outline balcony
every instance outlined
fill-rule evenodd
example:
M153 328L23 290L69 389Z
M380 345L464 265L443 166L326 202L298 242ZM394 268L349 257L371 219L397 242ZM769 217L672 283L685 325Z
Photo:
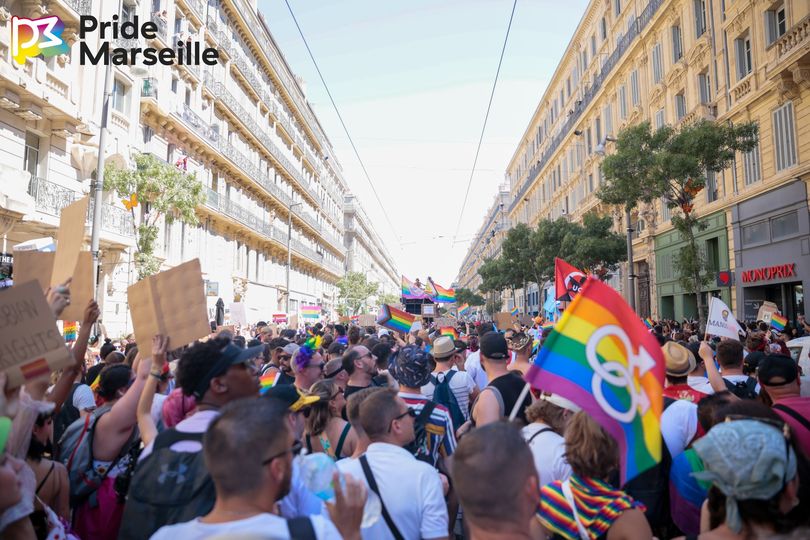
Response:
M182 102L177 108L174 114L178 116L186 124L192 128L192 130L215 148L219 140L219 134L217 130L206 122L187 105Z
M157 35L162 41L165 45L169 45L168 38L168 23L164 18L157 14L153 14L151 17L151 22L155 23L157 27Z
M196 17L198 23L200 23L204 20L205 12L205 6L202 0L181 0L178 3L184 4L190 11L192 16Z
M81 194L65 187L60 186L43 178L32 177L29 184L28 193L34 198L36 211L59 218L63 208L73 203ZM134 222L131 214L125 210L106 203L102 209L101 230L125 237L134 237ZM94 202L91 198L86 224L91 225Z
M143 82L141 90L141 98L150 98L157 101L158 97L158 79L152 77L143 79Z
M92 0L53 0L45 4L45 11L49 14L58 16L66 25L74 23L78 23L81 16L86 15L92 15ZM22 6L24 12L15 14L26 16L31 15L32 18L42 17L41 12L31 13L25 13L26 6ZM8 2L1 3L5 6Z
M802 87L810 83L810 15L807 15L792 27L766 50L768 61L766 72L768 78L775 81L780 98L784 100L796 99L800 97Z

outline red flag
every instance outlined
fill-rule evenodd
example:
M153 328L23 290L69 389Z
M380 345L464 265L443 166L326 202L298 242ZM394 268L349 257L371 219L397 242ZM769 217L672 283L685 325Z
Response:
M581 286L585 283L586 277L584 273L563 260L555 257L555 282L556 300L561 301L571 301L577 294Z

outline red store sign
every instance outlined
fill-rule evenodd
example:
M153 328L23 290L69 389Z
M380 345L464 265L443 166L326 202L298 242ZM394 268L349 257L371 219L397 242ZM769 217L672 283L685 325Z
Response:
M787 278L796 276L795 269L795 263L785 264L760 268L752 270L742 271L742 283L748 283L758 281L766 281Z

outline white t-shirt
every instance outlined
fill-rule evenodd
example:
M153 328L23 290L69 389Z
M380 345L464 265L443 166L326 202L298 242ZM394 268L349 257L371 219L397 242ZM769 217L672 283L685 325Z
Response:
M87 384L79 384L73 394L72 403L74 407L80 411L88 410L92 410L96 408L95 398L92 390Z
M479 389L482 389L486 387L488 383L488 378L481 364L480 357L480 348L479 350L469 355L465 361L465 371L472 377Z
M199 540L213 537L222 538L240 535L255 535L264 539L281 540L291 539L286 520L274 514L264 513L249 518L223 523L210 524L201 522L199 518L188 522L165 526L160 529L151 536L151 540ZM331 522L320 516L312 516L311 518L316 537L321 540L340 540L342 536Z
M448 533L448 516L441 483L437 470L426 463L416 460L409 452L395 445L384 443L372 443L368 448L366 456L386 507L398 529L405 539L420 538L424 539L445 538ZM382 517L371 526L360 530L364 540L385 540L394 538ZM365 477L359 459L345 459L337 462L338 469L343 473L365 482Z
M697 391L709 395L714 394L715 392L710 383L707 377L701 376L687 376L687 382L688 386Z
M565 442L563 437L553 431L545 431L539 434L541 430L549 428L545 423L535 422L522 428L521 432L524 439L528 442L533 455L535 466L539 477L540 487L557 480L565 480L569 478L572 471L564 456L565 450Z
M454 371L454 374L450 380L449 385L464 416L465 420L469 420L470 411L469 413L470 396L476 386L472 377L467 372L459 371L454 367L449 370L432 373L442 382L444 376L450 371ZM421 388L423 395L432 400L434 392L434 385L431 381ZM454 426L457 428L461 426Z
M726 375L722 377L724 379L733 385L739 383L746 383L749 378L749 375ZM761 388L758 382L753 390L759 395Z
M666 408L662 414L661 419L661 432L671 456L673 458L682 453L692 440L696 434L698 421L697 416L697 404L687 400L677 400Z

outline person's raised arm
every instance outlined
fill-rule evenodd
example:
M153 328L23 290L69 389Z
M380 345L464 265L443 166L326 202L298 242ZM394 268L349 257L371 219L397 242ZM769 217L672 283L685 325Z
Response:
M74 365L65 368L62 373L48 399L55 404L55 413L58 413L70 392L70 390L76 377L84 369L84 360L92 327L100 314L100 310L98 305L95 300L90 300L84 312L76 342L72 350L72 354L74 359Z
M157 335L153 337L152 350L152 364L137 406L137 421L141 437L144 445L148 445L157 435L157 428L151 414L151 408L162 373L163 367L166 362L166 352L168 348L169 339L167 336Z
M700 343L699 353L701 358L704 362L708 379L712 387L715 392L721 392L727 389L724 381L715 364L713 350L706 340Z
M97 423L99 433L112 433L108 430L112 430L117 434L129 433L137 421L136 413L138 401L142 392L152 364L151 358L142 358L140 351L136 358L135 364L137 364L135 379L124 395L115 403L108 413L103 415Z

